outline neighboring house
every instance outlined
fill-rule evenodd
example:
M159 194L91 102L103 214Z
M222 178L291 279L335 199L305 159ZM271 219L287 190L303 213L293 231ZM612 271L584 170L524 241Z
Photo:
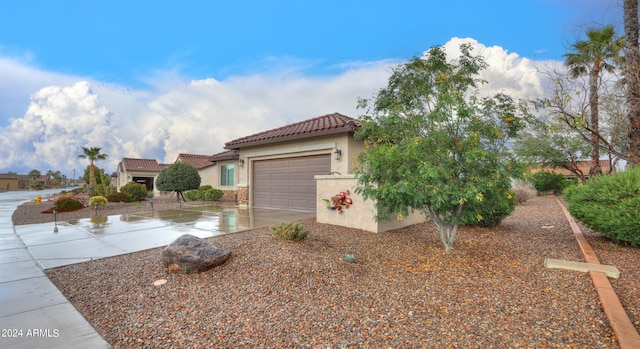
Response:
M18 177L19 181L19 187L22 189L27 189L31 187L30 184L34 179L30 176L26 174L20 175L19 173ZM48 181L48 177L44 175L39 176L35 181L40 183L42 187L44 187Z
M155 196L164 194L155 188L155 182L160 172L170 164L162 164L153 159L123 158L118 166L118 170L115 174L115 181L117 190L129 182L136 182L145 185L148 191L153 191ZM219 176L219 172L216 166L217 162L211 162L212 156L208 155L190 154L180 153L175 162L183 162L191 165L198 170L201 180L201 185L208 185L225 190L225 186L220 184ZM220 157L220 160L229 160L230 163L234 163L238 158L235 151L235 157L225 158ZM234 191L226 197L235 199L235 187L232 183L230 186ZM219 154L233 153L231 152L225 152ZM233 182L233 174L230 181ZM212 157L216 157L217 154Z
M120 191L121 187L130 182L135 182L145 185L148 191L152 191L155 195L159 195L161 193L155 187L155 181L161 170L168 165L160 164L155 160L151 159L127 158L123 158L118 165L116 190Z
M16 190L20 189L20 184L19 175L15 174L0 174L0 191L3 191Z
M565 168L560 167L554 168L547 166L542 167L542 169L539 165L534 167L529 170L532 174L533 173L544 171L552 172L563 175L565 179L579 179L577 175L569 170ZM585 178L589 178L590 175L589 172L592 164L590 160L586 160L584 161L579 161L576 163L577 169L583 173ZM600 159L600 166L602 170L602 173L608 173L611 167L611 162L607 159Z
M225 149L238 151L238 168L236 181L238 204L244 206L288 209L306 211L315 211L317 206L315 176L333 173L348 174L353 172L355 156L365 148L362 142L353 139L354 132L360 125L359 120L337 113L332 113L226 142Z

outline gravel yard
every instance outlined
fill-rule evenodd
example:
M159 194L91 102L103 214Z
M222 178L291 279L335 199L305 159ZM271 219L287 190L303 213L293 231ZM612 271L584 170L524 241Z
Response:
M73 304L114 348L467 348L619 348L588 273L544 268L544 258L583 261L579 247L554 197L536 197L523 204L497 228L460 228L452 253L446 254L431 222L380 234L318 223L313 219L300 221L312 232L304 241L292 242L274 239L266 228L207 239L217 246L231 250L233 254L226 264L204 273L187 275L166 273L161 264L161 248L49 270L47 275ZM610 280L636 327L640 330L640 272L638 268L640 249L613 244L586 230L585 234L603 264L616 265L622 277ZM13 222L24 224L26 213L27 208L18 208ZM344 254L354 254L357 263L343 261ZM163 286L153 286L158 279L169 280Z

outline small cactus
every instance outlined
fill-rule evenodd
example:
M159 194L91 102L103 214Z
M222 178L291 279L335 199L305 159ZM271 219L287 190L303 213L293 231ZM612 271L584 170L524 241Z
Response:
M297 223L287 222L282 222L278 225L272 225L270 228L272 232L276 237L289 240L301 240L305 238L309 234L309 230L304 228L301 224Z

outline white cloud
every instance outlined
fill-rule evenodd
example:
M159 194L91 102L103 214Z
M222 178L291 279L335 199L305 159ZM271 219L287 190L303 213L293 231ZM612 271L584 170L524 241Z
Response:
M540 74L538 73L533 61L527 58L520 57L517 53L510 53L502 47L496 46L488 47L471 38L460 38L454 37L442 46L450 57L458 57L460 53L459 45L464 44L470 44L473 49L472 53L484 57L488 67L480 73L480 77L489 83L482 86L482 92L488 95L493 95L500 92L508 94L514 98L535 99L543 96L544 91Z
M222 82L211 78L189 81L174 72L161 72L144 80L153 85L149 90L140 90L41 71L13 61L0 59L0 92L9 91L12 84L21 86L14 91L16 100L26 100L24 114L0 125L0 173L12 170L25 173L32 169L60 171L70 177L74 168L81 174L88 161L76 159L82 146L100 147L110 158L97 164L109 172L114 171L122 157L152 158L164 162L173 162L179 153L213 154L222 151L225 142L254 133L328 113L338 112L355 117L362 111L356 109L358 97L369 98L386 85L394 61L364 62L351 62L335 68L340 72L329 76L308 76L289 66L281 70L271 69L261 74L231 76ZM503 91L517 97L536 97L542 94L541 82L531 61L498 47L486 47L474 40L454 38L444 46L453 50L464 40L477 47L475 52L484 55L490 66L484 74L494 92ZM0 104L0 116L8 110Z

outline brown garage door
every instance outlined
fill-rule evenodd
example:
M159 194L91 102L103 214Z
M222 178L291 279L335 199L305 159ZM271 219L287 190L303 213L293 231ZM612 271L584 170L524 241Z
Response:
M280 208L305 211L316 211L316 182L313 176L321 174L329 174L331 161L330 154L322 155L257 161L253 162L253 207Z

